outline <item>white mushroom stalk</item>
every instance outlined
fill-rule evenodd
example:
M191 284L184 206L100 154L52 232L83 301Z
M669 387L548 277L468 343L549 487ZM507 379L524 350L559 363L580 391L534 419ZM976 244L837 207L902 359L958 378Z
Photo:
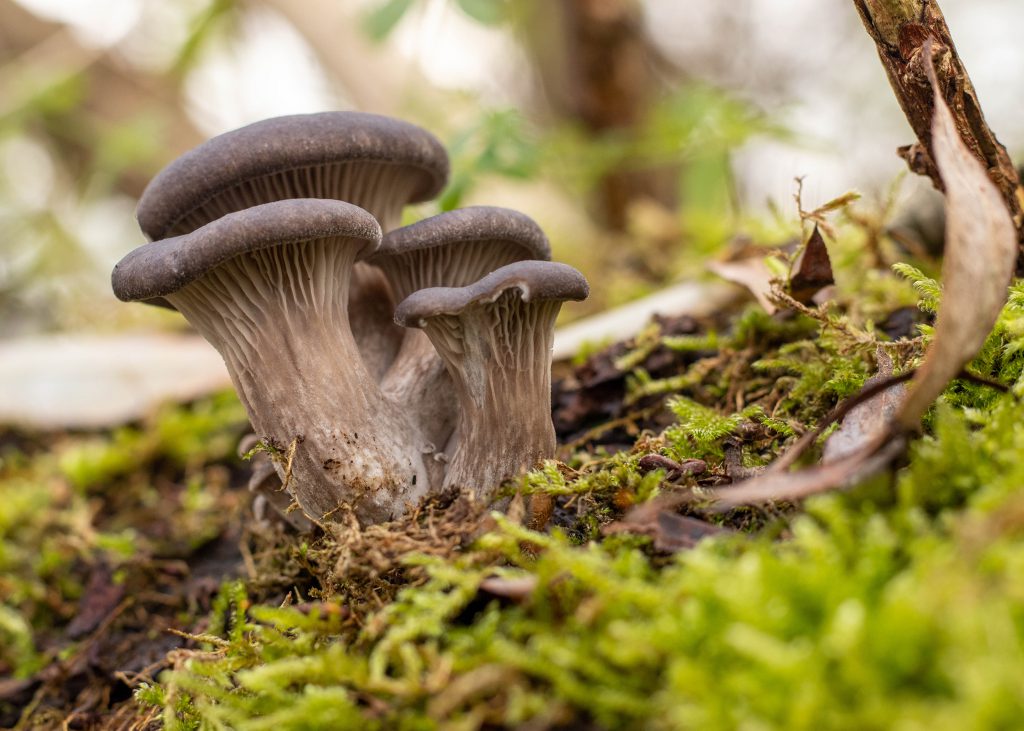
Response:
M167 299L221 353L256 432L291 457L276 460L276 469L304 510L316 520L349 503L361 519L373 522L393 517L427 493L429 484L420 447L424 441L417 427L397 405L385 398L359 357L348 319L348 289L354 262L372 252L380 240L380 227L370 214L354 206L332 200L296 199L265 204L227 215L188 234L143 245L124 258L113 271L114 293L123 300Z
M401 326L422 328L444 361L454 385L460 409L457 442L443 485L470 490L483 499L490 499L501 482L555 454L555 434L551 419L551 351L555 320L563 301L585 299L590 290L582 274L567 265L540 261L522 261L502 267L466 288L430 288L413 293L400 304L394 317Z

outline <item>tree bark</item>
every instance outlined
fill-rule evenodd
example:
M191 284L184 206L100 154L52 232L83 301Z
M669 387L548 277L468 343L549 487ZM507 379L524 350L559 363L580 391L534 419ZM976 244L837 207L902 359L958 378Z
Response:
M1018 174L1006 150L985 121L981 106L966 69L958 55L948 27L936 0L853 0L867 31L875 43L880 59L903 111L918 139L917 143L900 148L899 153L907 162L912 171L930 177L937 189L942 190L943 185L932 156L932 140L933 94L925 73L925 63L934 63L944 98L953 114L960 136L971 151L986 167L991 178L1001 192L1017 228L1019 247L1017 274L1024 274L1024 194ZM923 45L930 36L932 40L932 59L924 58Z

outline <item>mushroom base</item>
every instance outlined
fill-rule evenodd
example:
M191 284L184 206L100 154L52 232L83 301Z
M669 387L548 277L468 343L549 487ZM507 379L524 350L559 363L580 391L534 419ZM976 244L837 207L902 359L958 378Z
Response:
M502 482L554 455L557 442L551 418L551 351L553 336L552 326L561 302L522 303L518 289L502 293L494 303L468 308L458 315L432 317L425 322L424 330L445 362L454 383L461 413L454 449L443 486L470 490L483 499L491 499Z

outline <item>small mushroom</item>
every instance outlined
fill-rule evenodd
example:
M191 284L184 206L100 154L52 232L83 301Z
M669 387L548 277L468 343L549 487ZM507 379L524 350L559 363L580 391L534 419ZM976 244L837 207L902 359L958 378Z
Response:
M448 179L448 157L441 143L428 132L410 123L378 115L355 112L329 112L267 119L215 137L179 157L152 180L141 197L137 212L140 227L151 241L186 234L227 214L276 200L300 198L325 198L349 202L370 212L387 232L399 224L403 206L435 197ZM379 380L399 348L403 333L391 321L394 301L388 301L387 284L379 271L364 263L357 263L350 289L350 318L354 336L371 372Z
M348 288L354 263L377 248L381 234L378 222L365 210L337 200L293 199L259 205L221 217L187 234L146 244L129 253L114 269L112 280L115 295L126 301L166 298L221 353L255 430L281 451L274 468L306 512L317 519L347 502L362 520L380 521L402 512L407 501L417 501L429 488L421 453L408 447L424 441L415 425L397 405L386 399L359 357L348 321Z
M370 260L384 272L397 299L402 300L417 290L435 287L461 287L469 285L500 267L521 260L550 258L550 246L546 237L534 221L524 214L504 208L480 206L446 212L390 232ZM417 330L408 330L399 353L381 382L384 393L405 406L421 426L431 448L443 449L453 431L457 410L450 379L442 361L424 333ZM443 463L436 462L436 472L443 472Z
M454 453L443 486L469 489L484 499L490 498L501 482L542 459L554 456L555 435L551 419L551 352L555 320L563 301L586 299L590 290L580 272L564 264L540 261L522 261L504 266L469 286L457 288L429 288L413 293L399 304L394 320L401 326L423 328L444 362L452 378L460 408Z

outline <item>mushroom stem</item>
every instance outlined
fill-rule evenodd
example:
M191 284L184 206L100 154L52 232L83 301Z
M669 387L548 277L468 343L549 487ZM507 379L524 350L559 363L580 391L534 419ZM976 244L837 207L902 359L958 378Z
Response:
M256 431L283 449L298 441L289 471L288 486L306 512L317 517L330 513L343 502L353 503L361 520L381 521L401 512L406 501L415 502L430 488L420 447L425 440L397 405L384 397L360 360L348 321L347 289L358 248L335 238L280 245L233 258L184 288L166 297L222 354ZM276 464L283 481L287 466Z
M288 478L284 463L275 466L307 514L321 517L337 509L342 502L353 502L360 519L379 521L401 512L402 501L418 501L430 485L418 446L424 439L396 405L384 397L359 359L348 323L347 298L336 295L346 291L357 250L331 238L264 249L229 260L189 286L166 297L221 353L257 432L284 449L298 441Z
M456 288L438 287L415 291L397 307L395 319L400 325L423 329L448 369L460 408L457 432L453 439L454 451L443 486L471 490L482 499L490 499L501 482L534 465L538 460L555 456L555 436L551 418L550 372L554 325L562 301L584 299L588 293L587 281L574 269L563 264L531 260L506 265L470 285Z
M554 457L556 442L551 416L550 354L553 339L552 324L560 308L561 302L540 302L523 309L518 290L505 291L491 306L470 309L459 316L441 316L427 321L425 332L449 368L460 407L460 425L456 448L445 477L444 486L472 489L478 496L489 497L500 483L546 458ZM522 326L508 327L517 319L521 320ZM451 366L461 362L461 368Z

